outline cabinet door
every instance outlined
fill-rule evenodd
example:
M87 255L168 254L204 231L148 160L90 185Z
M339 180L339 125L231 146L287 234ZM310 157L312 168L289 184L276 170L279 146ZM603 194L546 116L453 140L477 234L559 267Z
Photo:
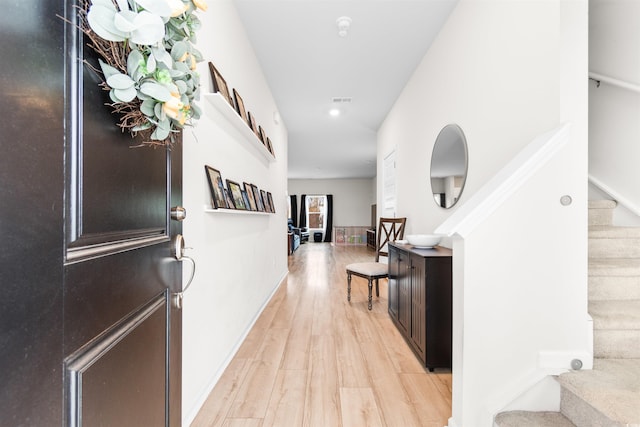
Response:
M405 336L407 335L409 331L411 318L410 281L410 259L409 255L403 252L400 252L398 266L398 321L400 325L404 330Z
M426 345L426 365L430 370L434 367L451 367L452 343L452 257L428 259L426 266L426 334L427 338Z
M389 266L388 289L388 309L389 313L394 320L398 320L398 304L399 300L398 295L398 283L399 261L399 251L393 247L389 247Z
M425 267L426 259L412 254L411 258L410 281L411 317L410 338L423 363L426 361L426 285L425 281L426 271Z

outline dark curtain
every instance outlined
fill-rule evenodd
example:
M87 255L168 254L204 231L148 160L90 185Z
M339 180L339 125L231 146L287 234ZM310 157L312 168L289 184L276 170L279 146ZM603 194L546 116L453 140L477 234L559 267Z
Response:
M327 203L327 216L325 234L324 238L324 242L332 242L332 234L333 212L333 195L326 195Z
M307 227L306 220L306 194L302 194L304 195L301 195L299 223L299 228L303 228Z
M297 228L298 227L297 202L297 195L291 195L290 198L291 216L290 220L291 219L293 223L293 226Z

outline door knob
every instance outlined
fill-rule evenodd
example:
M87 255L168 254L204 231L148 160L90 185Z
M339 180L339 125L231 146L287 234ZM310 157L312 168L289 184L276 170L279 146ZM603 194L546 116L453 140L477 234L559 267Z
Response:
M172 220L181 221L183 221L186 217L186 209L180 206L175 206L170 209L170 215Z

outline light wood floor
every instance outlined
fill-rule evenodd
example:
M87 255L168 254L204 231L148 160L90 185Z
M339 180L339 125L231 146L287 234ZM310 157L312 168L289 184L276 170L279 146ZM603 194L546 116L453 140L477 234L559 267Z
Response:
M352 302L347 303L345 264L373 259L373 252L361 246L332 246L327 243L305 243L289 259L289 275L267 306L193 422L191 427L264 427L268 426L367 427L381 426L418 427L443 427L451 415L451 371L437 371L430 373L422 367L392 323L387 312L387 280L381 280L380 299L374 296L372 312L367 310L367 282L354 276L352 280Z

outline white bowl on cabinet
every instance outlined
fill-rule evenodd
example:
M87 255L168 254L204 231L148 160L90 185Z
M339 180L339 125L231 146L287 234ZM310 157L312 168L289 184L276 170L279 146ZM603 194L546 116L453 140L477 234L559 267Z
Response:
M411 235L407 235L406 238L410 244L415 247L422 248L430 248L435 246L439 244L442 239L442 235L434 234L413 234Z

